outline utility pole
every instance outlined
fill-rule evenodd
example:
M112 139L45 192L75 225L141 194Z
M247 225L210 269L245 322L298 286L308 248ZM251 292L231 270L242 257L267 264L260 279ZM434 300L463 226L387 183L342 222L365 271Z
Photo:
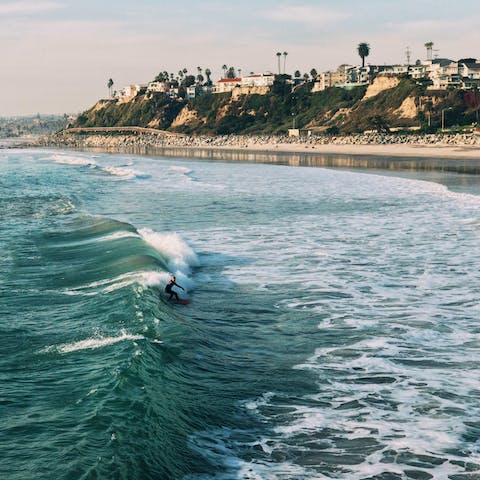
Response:
M445 111L447 110L451 110L452 108L453 107L450 107L442 109L442 132L445 128Z
M474 104L476 111L476 122L477 128L479 125L479 114L480 104L477 98L478 87L475 84L474 91Z

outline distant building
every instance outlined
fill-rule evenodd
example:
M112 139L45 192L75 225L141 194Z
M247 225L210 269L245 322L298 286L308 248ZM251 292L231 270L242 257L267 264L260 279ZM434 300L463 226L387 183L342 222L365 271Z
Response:
M327 88L334 87L340 87L344 85L347 79L346 74L346 65L342 65L335 71L329 71L321 73L317 78L314 87L313 91L322 91Z
M459 73L462 77L471 79L475 79L479 80L480 78L480 63L476 63L468 64L463 63L459 65Z
M358 66L342 65L335 71L327 71L319 74L314 84L313 92L325 90L330 87L337 87L349 89L359 86L370 85L378 75L399 76L408 76L415 80L426 79L431 83L427 88L431 90L464 89L466 90L480 88L480 63L460 63L444 58L428 59L423 62L418 62L414 65L401 64L389 65L374 65Z
M149 83L146 90L150 92L165 93L169 90L169 86L167 82L164 82L154 81Z
M230 92L237 86L241 84L242 79L240 78L223 78L216 82L216 86L215 93L225 93Z
M424 65L420 64L421 65L410 65L408 68L408 74L414 79L420 79L425 77L426 75L426 69Z
M371 65L367 65L362 67L358 66L346 68L346 81L344 87L348 88L349 87L368 85L372 80L377 72L378 74L378 68Z
M450 59L438 58L439 59L428 60L424 63L428 77L432 81L432 85L428 87L428 89L435 90L445 90L451 88L459 88L461 85L461 77L459 73L459 68L458 63Z
M268 73L256 74L252 74L241 78L240 86L244 87L242 86L253 87L251 86L257 87L272 86L275 79L275 75L269 72Z
M202 93L212 93L214 92L216 87L213 85L203 85L201 88Z
M204 87L203 88L201 84L197 84L187 87L186 90L187 98L189 99L193 99L205 92Z
M134 85L129 85L121 89L117 94L118 98L122 100L128 100L134 98L142 89L147 87L145 85L133 84Z
M179 88L169 88L169 91L168 89L167 93L170 98L178 98L179 94Z

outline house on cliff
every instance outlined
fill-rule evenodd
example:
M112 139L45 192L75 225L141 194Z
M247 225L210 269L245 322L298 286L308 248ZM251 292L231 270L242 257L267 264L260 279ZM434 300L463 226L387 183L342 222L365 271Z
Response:
M148 83L147 91L152 92L160 93L164 93L168 92L169 88L169 86L168 82L155 81Z
M240 85L242 80L241 78L222 78L216 82L216 87L214 91L214 93L227 93L232 91L235 87Z
M245 86L248 87L269 87L273 85L275 79L275 75L269 72L265 73L259 74L253 74L243 77L242 78L240 84L243 88Z
M146 89L148 85L133 84L127 86L123 88L118 92L117 93L117 98L122 101L126 102L134 98L142 89Z

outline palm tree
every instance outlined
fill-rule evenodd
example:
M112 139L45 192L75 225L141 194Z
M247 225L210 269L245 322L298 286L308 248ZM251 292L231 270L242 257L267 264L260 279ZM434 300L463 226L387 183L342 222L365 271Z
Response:
M318 73L314 67L310 72L310 74L313 80L315 81L318 75Z
M225 63L222 67L223 72L224 70L224 74L223 78L226 78L227 74L227 72L228 68L226 64Z
M309 76L309 74L308 73L304 73L303 77L305 82L308 82Z
M300 78L301 76L301 72L298 70L297 69L294 73L294 77L296 78Z
M280 59L282 54L281 52L277 52L276 54L278 62L278 66L279 76L281 73Z
M288 54L289 53L285 51L283 52L284 60L284 65L283 72L285 75L286 71L286 59Z
M212 84L210 76L211 76L211 70L208 68L205 69L205 74L207 78L207 85L211 85Z
M426 43L425 43L424 47L425 46L427 50L427 60L432 60L432 55L433 47L434 43L430 41Z
M362 69L365 65L365 58L369 55L370 51L370 46L366 43L360 43L357 48L358 53L359 55L362 59Z
M112 95L112 88L114 84L113 80L110 78L107 83L107 85L109 92L109 97L113 96Z

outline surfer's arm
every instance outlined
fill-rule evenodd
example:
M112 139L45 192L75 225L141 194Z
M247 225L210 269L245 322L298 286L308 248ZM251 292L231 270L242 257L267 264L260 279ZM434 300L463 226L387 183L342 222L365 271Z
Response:
M174 285L175 285L183 290L186 290L184 288L175 282Z

